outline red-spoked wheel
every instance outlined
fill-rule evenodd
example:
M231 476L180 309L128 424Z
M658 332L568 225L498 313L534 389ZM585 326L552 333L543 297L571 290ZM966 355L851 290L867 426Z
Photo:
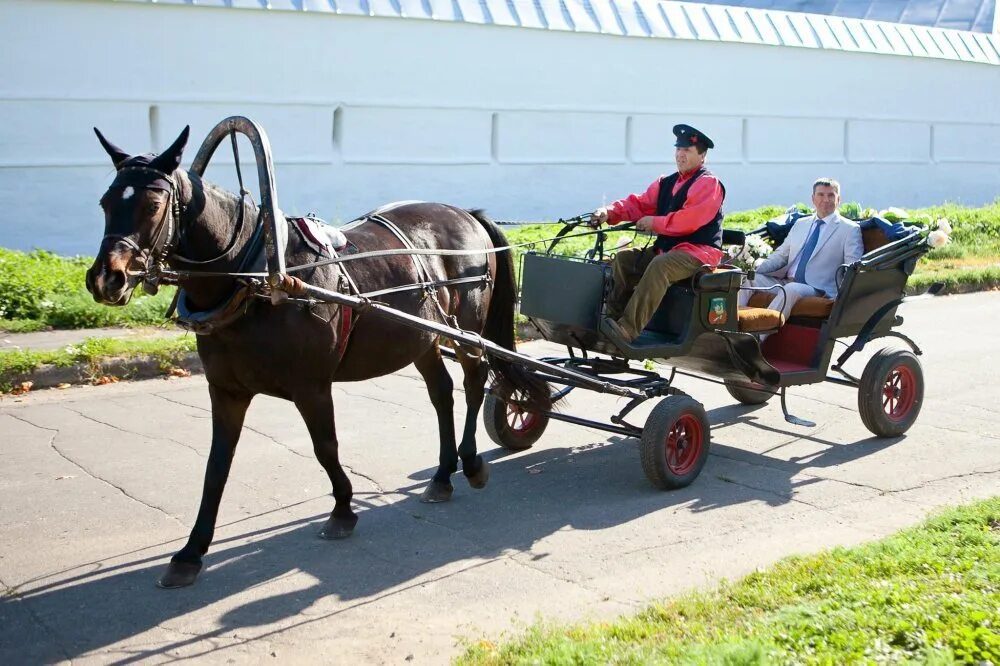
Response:
M517 403L524 398L518 391L511 396L498 394L494 386L485 397L483 411L484 424L488 435L497 445L512 451L520 451L528 449L541 437L549 422L548 416L523 409Z
M710 428L702 405L687 395L675 395L661 400L651 412L644 427L640 445L641 462L647 477L656 487L663 489L674 489L689 485L700 473L708 457L710 445Z
M907 431L916 420L923 402L924 386L922 368L916 356L908 350L893 350L883 349L876 353L867 364L861 378L858 397L859 410L863 423L875 435L881 437L891 437L900 435Z

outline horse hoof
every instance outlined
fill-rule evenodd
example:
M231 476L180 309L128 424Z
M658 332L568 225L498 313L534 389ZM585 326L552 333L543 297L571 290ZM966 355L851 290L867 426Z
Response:
M320 539L333 540L343 539L351 536L359 518L355 514L347 518L335 517L331 516L324 525L319 534Z
M157 582L157 586L162 589L174 589L188 586L194 583L202 567L202 562L193 563L189 562L171 561L169 564L165 573Z
M423 492L420 501L424 503L440 503L450 501L454 488L450 483L444 484L432 480Z
M481 489L486 486L490 476L489 464L484 460L480 459L480 468L475 474L466 477L470 486L474 489Z

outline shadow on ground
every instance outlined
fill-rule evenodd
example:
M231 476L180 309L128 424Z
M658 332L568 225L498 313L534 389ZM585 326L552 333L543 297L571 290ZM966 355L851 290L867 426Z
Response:
M333 501L321 513L218 539L206 558L206 568L193 588L161 591L153 585L178 542L151 545L134 556L120 554L20 585L17 594L0 600L0 617L5 605L26 604L35 620L59 637L58 654L73 659L125 640L215 603L225 609L216 627L199 632L176 633L174 643L136 650L114 663L130 663L196 643L208 652L218 649L205 639L238 634L241 629L274 625L262 638L301 625L335 620L338 614L459 572L482 566L499 555L531 550L538 541L562 529L601 530L659 511L701 512L752 501L775 505L790 501L794 492L793 478L805 469L822 468L861 458L891 445L893 441L868 439L846 445L822 440L799 428L775 428L758 423L753 408L736 406L712 410L714 453L700 478L689 488L670 492L654 490L641 472L637 440L619 437L607 441L595 433L595 444L581 448L540 448L512 457L495 448L483 455L493 463L490 488L475 492L457 475L455 498L447 505L423 505L415 499L434 469L413 474L414 485L396 490L396 498L356 495L361 512L358 530L350 540L329 543L315 537ZM736 423L774 431L775 439L814 438L820 454L791 462L745 451L731 439ZM721 458L767 467L768 488L728 481L712 471L723 464ZM315 581L310 587L261 598L253 588L301 572ZM336 610L320 614L312 607L328 596L342 601ZM17 638L0 629L7 656L18 657ZM267 523L266 513L240 522ZM230 535L240 528L230 525L216 533ZM192 507L196 505L198 488L190 488Z

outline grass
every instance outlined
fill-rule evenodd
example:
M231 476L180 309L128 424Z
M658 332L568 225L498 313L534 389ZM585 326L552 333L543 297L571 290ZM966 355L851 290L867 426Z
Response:
M155 296L148 296L138 288L130 303L122 308L104 306L95 302L85 288L85 272L93 260L85 257L62 257L43 250L37 250L28 253L0 248L0 329L12 332L27 332L56 328L87 328L125 326L163 326L167 324L164 315L173 296L173 288L164 288Z
M562 626L538 623L513 641L497 644L484 640L469 647L457 664L850 664L855 663L1000 664L1000 496L974 505L950 510L919 526L870 544L784 560L769 569L706 592L697 592L652 606L637 615L603 623Z
M164 326L170 324L163 318L173 295L173 288L165 287L155 296L148 296L137 288L129 305L119 308L96 304L85 288L84 275L92 260L86 257L62 257L40 249L27 253L0 248L0 331L25 332L57 328L83 328L129 326ZM952 244L928 253L921 261L910 286L928 284L934 280L944 281L950 291L996 288L1000 286L1000 198L994 204L978 208L945 205L910 211L912 216L933 219L948 217L953 224ZM783 213L784 207L769 206L751 210L726 214L725 227L746 230L758 228L766 221ZM551 238L559 229L554 225L529 225L505 230L511 243L520 243ZM580 255L593 246L593 235L580 238L571 238L556 247L559 254ZM607 246L611 250L621 238L633 238L633 232L610 232ZM519 248L516 252L518 258L529 248ZM546 245L538 244L534 247L541 251Z
M134 359L141 358L150 358L158 361L162 370L167 371L176 366L184 355L196 350L196 338L192 335L144 340L127 340L111 338L87 338L81 343L54 350L12 350L0 351L0 391L7 391L17 379L44 365L64 367L82 364L94 374L98 373L100 363L110 358Z

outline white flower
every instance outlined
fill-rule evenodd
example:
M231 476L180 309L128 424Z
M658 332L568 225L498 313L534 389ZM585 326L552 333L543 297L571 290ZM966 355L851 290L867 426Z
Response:
M757 268L764 263L765 259L764 257L761 257L754 260L753 265L754 269L758 269Z
M44 300L39 303L39 307L43 309L48 309L52 308L54 305L53 301L48 300Z
M753 235L755 236L748 236L745 251L749 256L746 258L762 258L770 255L772 250L771 246L760 236Z
M78 347L71 345L67 345L64 350L66 354L74 356L80 353L81 349Z
M952 228L948 219L946 218L942 218L936 221L936 229L943 231L944 233L948 235L952 232Z
M943 246L949 242L949 236L942 230L938 229L931 232L930 233L927 238L927 244L932 248L938 248Z

